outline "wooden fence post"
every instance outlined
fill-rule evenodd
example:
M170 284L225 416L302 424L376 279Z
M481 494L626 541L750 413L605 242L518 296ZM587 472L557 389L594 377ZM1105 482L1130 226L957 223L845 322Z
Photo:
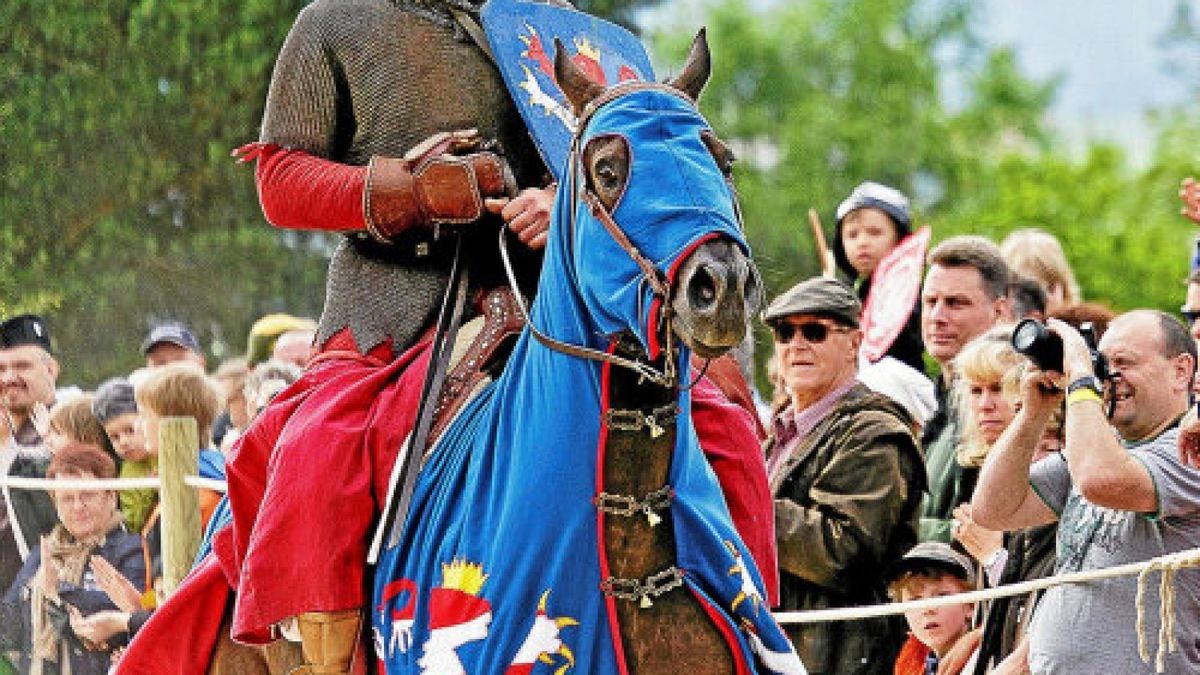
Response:
M199 546L201 535L199 500L196 489L185 484L185 476L194 476L198 472L199 438L196 420L191 417L166 417L161 420L159 430L159 472L162 483L160 496L161 502L161 552L163 565L162 600L173 592L190 570Z

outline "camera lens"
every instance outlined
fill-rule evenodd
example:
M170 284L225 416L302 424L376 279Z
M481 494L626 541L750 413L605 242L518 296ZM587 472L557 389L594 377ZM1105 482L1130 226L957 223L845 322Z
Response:
M1063 371L1063 345L1060 336L1052 332L1043 324L1035 319L1024 319L1014 328L1011 338L1011 343L1015 351L1027 357L1040 369L1046 370Z
M1022 321L1014 328L1012 336L1012 345L1016 351L1023 354L1027 353L1036 343L1042 332L1042 326L1035 320L1027 319Z

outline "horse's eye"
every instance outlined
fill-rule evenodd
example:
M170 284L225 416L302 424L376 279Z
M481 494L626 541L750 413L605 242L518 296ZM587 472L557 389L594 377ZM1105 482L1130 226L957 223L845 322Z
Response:
M601 188L608 190L615 190L621 187L620 183L621 179L619 172L611 160L601 160L597 163L596 172Z

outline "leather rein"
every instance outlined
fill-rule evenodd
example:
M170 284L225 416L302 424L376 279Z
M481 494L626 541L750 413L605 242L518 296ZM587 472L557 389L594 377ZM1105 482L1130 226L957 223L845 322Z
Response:
M545 334L534 325L518 288L506 245L507 226L499 229L500 251L505 271L526 325L535 339L544 346L558 352L580 358L607 363L634 371L644 378L667 388L675 387L678 383L675 360L675 337L671 326L673 314L670 304L672 288L669 280L631 241L595 192L588 185L577 186L582 150L581 141L588 122L598 110L611 101L633 92L651 90L666 92L683 99L694 105L694 101L684 93L672 87L656 83L630 82L608 89L594 99L584 108L571 144L569 188L571 192L571 226L574 231L578 202L582 198L591 213L604 227L613 239L641 270L643 283L649 286L653 295L659 302L659 327L664 333L664 365L661 371L645 363L588 347L567 343Z

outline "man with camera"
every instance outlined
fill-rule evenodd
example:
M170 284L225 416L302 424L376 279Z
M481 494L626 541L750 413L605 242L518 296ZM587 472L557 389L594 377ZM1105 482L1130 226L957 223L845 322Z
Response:
M1062 342L1062 366L1044 370L1032 365L1023 380L1020 412L994 446L982 470L972 503L975 520L986 528L1015 530L1059 520L1057 574L1105 568L1185 550L1200 544L1200 472L1181 464L1175 447L1179 420L1187 409L1196 355L1195 343L1181 322L1157 310L1135 310L1115 318L1101 340L1097 356L1077 331L1061 321L1050 320L1048 328ZM1049 588L1036 610L1029 629L1028 667L1032 673L1152 673L1155 667L1140 660L1135 615L1137 583L1133 576ZM1192 570L1175 578L1175 635L1180 649L1166 656L1166 673L1200 673L1200 581ZM1058 410L1066 396L1064 451L1030 466L1030 459L1048 419ZM1158 593L1152 588L1146 597L1147 635L1158 635Z

